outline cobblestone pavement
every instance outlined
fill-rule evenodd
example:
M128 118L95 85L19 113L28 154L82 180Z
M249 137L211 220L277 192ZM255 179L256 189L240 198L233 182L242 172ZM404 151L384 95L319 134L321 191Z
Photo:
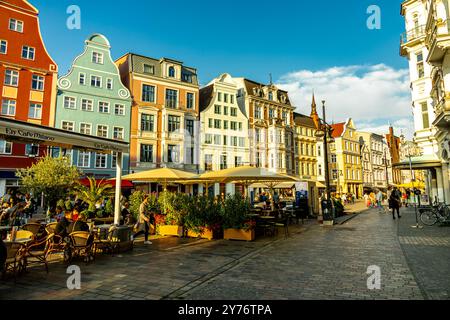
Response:
M228 299L236 300L243 299L400 299L446 298L442 291L449 285L443 284L439 287L433 272L429 273L423 265L441 268L448 274L448 257L440 251L443 260L431 253L424 257L422 248L445 249L445 246L431 245L421 246L420 241L436 241L441 244L440 240L413 240L417 237L434 238L435 230L422 229L422 233L416 234L407 227L407 231L403 231L403 223L408 224L408 215L401 221L393 221L391 216L372 209L339 226L321 227L314 221L308 221L305 226L291 228L290 237L286 240L281 234L279 238L264 238L254 242L216 241L171 238L155 239L152 246L137 245L133 252L114 256L101 256L92 264L78 263L82 271L81 290L68 290L66 286L67 277L66 266L60 262L52 263L48 275L42 267L32 268L29 273L19 277L16 284L11 280L0 282L0 299L113 299L117 300L132 299L205 299L209 300ZM367 268L373 264L381 268L381 290L367 290ZM446 233L437 228L444 239ZM401 237L399 242L397 231Z
M450 227L440 226L424 227L420 229L412 228L416 223L414 208L403 208L403 215L398 228L399 239L403 250L410 267L426 298L435 300L440 299L450 299Z

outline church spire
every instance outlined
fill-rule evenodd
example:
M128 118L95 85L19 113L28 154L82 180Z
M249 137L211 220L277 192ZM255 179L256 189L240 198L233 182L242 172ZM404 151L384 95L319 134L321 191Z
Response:
M312 100L311 109L311 117L313 120L317 129L320 127L320 120L319 116L317 112L317 106L315 100L315 95L313 90Z

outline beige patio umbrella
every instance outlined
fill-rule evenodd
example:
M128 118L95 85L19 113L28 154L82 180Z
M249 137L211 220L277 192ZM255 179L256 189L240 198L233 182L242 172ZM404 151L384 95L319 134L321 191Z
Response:
M265 168L259 168L248 166L243 166L239 167L236 167L223 170L210 172L200 175L199 179L209 179L214 180L218 182L225 183L239 183L244 185L246 193L245 196L247 195L247 188L254 183L263 183L272 189L276 185L282 182L297 181L297 179L293 177L287 175L279 174L272 172Z
M179 170L170 168L159 168L127 175L122 177L122 180L161 183L166 191L168 183L173 182L182 183L182 181L187 181L197 179L198 175L194 173Z

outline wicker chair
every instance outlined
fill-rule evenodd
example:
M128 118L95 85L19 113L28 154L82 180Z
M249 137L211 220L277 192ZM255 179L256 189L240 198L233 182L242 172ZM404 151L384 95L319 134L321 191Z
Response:
M47 233L47 234L51 234L55 233L55 228L56 230L57 223L55 222L56 223L51 223L46 225L45 229Z
M74 232L69 235L70 241L69 248L70 246L70 254L69 261L76 257L80 257L84 258L84 261L87 262L94 259L94 249L93 251L94 243L94 238L92 234L88 232L80 231L78 232Z
M24 259L25 245L21 243L10 242L5 243L7 250L7 257L2 273L2 278L4 279L8 271L12 272L15 282L16 280L17 274L23 270L24 264Z
M117 228L113 226L112 225L106 234L106 237L103 239L100 238L98 233L95 233L96 236L94 242L94 255L96 255L97 254L99 250L103 252L109 252L113 254L117 251L119 247L120 241L115 235L116 235Z
M47 236L42 240L36 242L26 247L25 252L25 267L32 264L44 264L48 274L48 267L47 258L51 252L54 234L52 234Z
M22 230L29 231L33 233L36 237L42 230L42 225L37 223L30 223L22 226Z

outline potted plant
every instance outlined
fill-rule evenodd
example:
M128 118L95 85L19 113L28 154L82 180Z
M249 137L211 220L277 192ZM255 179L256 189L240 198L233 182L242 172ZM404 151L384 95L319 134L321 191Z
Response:
M160 219L160 222L164 222L164 224L157 225L157 232L161 235L170 235L182 237L183 235L183 219L186 211L186 207L185 205L188 198L185 194L177 194L165 191L160 194L158 200L158 204L164 219Z
M231 240L238 240L253 241L255 238L255 229L256 223L247 217L250 212L250 203L240 194L236 194L232 196L227 196L224 202L222 213L223 217L224 239Z
M222 208L219 204L215 202L213 198L206 196L198 196L198 197L189 198L186 212L186 216L184 218L184 226L186 229L188 237L197 237L211 240L218 237L219 232L221 231L222 217L221 212Z

